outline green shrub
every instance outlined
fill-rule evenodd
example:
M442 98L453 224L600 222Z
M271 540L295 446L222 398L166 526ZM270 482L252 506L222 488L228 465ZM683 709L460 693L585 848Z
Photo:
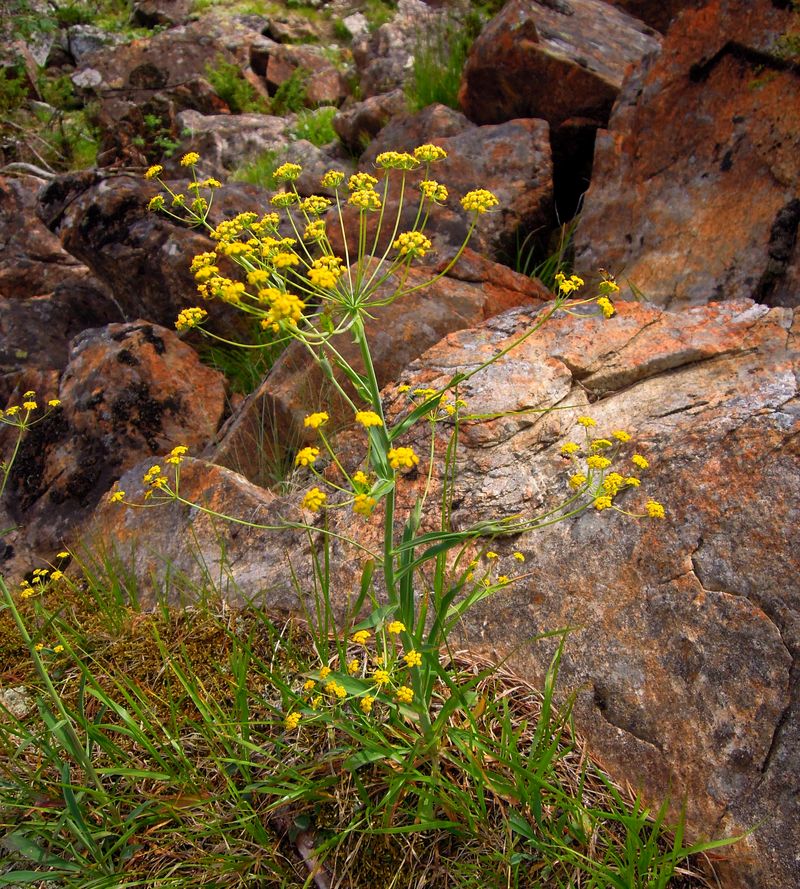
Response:
M391 0L368 0L361 9L367 20L371 31L375 30L392 19L397 11L397 4Z
M231 178L234 181L246 182L268 190L274 190L277 186L273 175L281 162L281 153L275 150L267 150L251 161L240 166L232 173Z
M235 64L227 61L221 55L216 58L214 65L206 65L206 75L215 92L228 106L233 114L254 113L270 113L269 104L244 77L239 67Z
M308 95L306 89L312 73L302 66L295 69L287 80L280 84L272 100L273 113L277 115L300 112L306 105Z
M0 68L0 113L7 114L20 108L28 99L29 86L24 73L15 71L12 69Z
M49 77L43 74L38 80L37 86L43 100L55 108L62 110L76 110L82 107L83 103L76 93L72 81L68 75L61 75L54 77Z
M341 18L336 18L332 24L333 34L335 38L343 42L349 42L353 36Z
M415 48L412 75L405 91L412 110L420 110L437 102L458 110L458 95L462 73L473 37L469 31L451 22L444 22L429 33L420 34Z
M295 139L304 139L319 147L326 145L338 138L333 126L332 122L337 110L336 106L324 106L314 110L304 110L299 113L297 122L290 132Z

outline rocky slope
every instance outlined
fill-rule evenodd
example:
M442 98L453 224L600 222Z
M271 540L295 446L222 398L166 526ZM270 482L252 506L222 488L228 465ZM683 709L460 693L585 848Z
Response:
M433 32L447 17L474 28L468 8L403 0L382 25L336 0L314 22L288 10L274 16L194 14L184 0L142 0L134 8L140 31L133 41L84 23L65 26L35 48L21 47L32 97L38 61L67 78L105 127L96 169L55 175L32 156L3 154L7 176L0 179L0 403L12 403L27 389L62 398L61 407L25 442L4 506L13 530L0 547L3 573L18 577L87 533L96 546L115 549L154 598L177 572L198 583L224 575L230 600L257 595L274 607L293 610L297 596L287 580L287 558L301 579L308 570L307 544L275 531L230 530L190 510L123 511L101 500L116 480L133 495L154 458L183 442L200 458L186 463L183 493L272 527L295 514L306 477L296 475L291 497L265 488L265 463L301 442L303 412L319 406L320 382L300 351L289 349L249 399L232 397L221 374L199 362L197 339L172 332L176 313L197 301L187 259L212 243L201 234L146 211L155 188L140 177L145 164L161 160L176 186L186 187L176 158L191 148L202 152L205 173L222 177L255 162L299 159L307 171L298 187L307 195L328 166L371 171L377 151L434 141L452 154L440 177L456 193L477 185L499 193L503 206L453 271L407 305L383 309L372 325L387 410L402 409L400 385L429 386L493 353L530 325L550 295L539 283L510 270L531 233L539 239L582 207L575 238L575 267L589 279L602 267L617 275L627 298L613 319L562 316L518 351L472 380L465 394L474 413L519 412L465 427L454 521L540 509L564 488L560 450L575 412L525 413L554 403L592 414L602 429L628 428L652 463L647 491L668 504L668 520L656 527L593 511L543 534L493 544L511 575L510 549L524 551L530 572L471 615L463 629L468 643L541 677L550 651L528 640L555 627L574 625L562 673L564 689L576 691L576 723L611 774L642 789L649 802L686 799L689 833L709 837L759 827L716 864L727 889L798 885L798 715L798 381L800 73L789 36L800 32L800 17L788 3L768 0L511 0L481 27L463 71L457 111L437 104L414 112L408 104L420 23ZM266 181L227 188L214 206L215 220L267 203ZM333 124L342 141L312 145L305 109L321 103L337 107ZM465 224L454 200L435 226L439 263L456 246ZM375 544L377 526L339 517L339 530ZM352 554L343 546L334 565L340 590L352 588ZM212 312L215 331L235 335L242 321L231 310ZM339 447L356 452L358 440L342 420ZM420 482L409 480L402 492L407 506Z

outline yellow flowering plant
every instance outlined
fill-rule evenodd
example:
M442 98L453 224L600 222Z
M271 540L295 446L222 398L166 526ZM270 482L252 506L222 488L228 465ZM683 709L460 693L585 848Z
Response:
M0 458L0 498L5 492L6 486L23 439L28 430L33 426L43 421L46 417L60 406L60 401L56 398L48 399L42 409L37 399L36 393L31 390L23 394L21 404L14 404L0 410L0 425L16 429L16 434L14 438L9 457L5 459Z
M594 310L611 318L617 285L606 275L592 296L582 296L583 279L557 274L554 299L523 334L480 366L456 373L441 389L400 389L407 394L407 408L391 419L385 413L365 324L373 310L401 299L446 275L458 261L483 215L499 207L497 196L480 187L459 198L467 223L466 237L450 259L421 283L408 272L435 247L426 231L432 212L452 198L447 188L431 177L433 166L447 160L443 148L428 144L409 152L384 152L377 157L375 173L328 171L319 183L333 195L303 197L295 186L303 168L288 162L276 169L275 180L283 185L266 213L245 212L212 225L210 213L218 181L198 177L199 157L192 152L181 161L191 172L190 198L172 190L155 166L145 174L164 189L151 203L153 209L207 231L215 247L194 257L190 265L204 302L220 301L236 307L279 340L297 340L313 357L365 436L365 456L356 473L345 469L325 429L331 417L325 409L309 413L304 424L316 440L296 453L295 465L315 481L298 503L306 519L286 526L321 531L327 543L334 537L326 518L331 510L348 508L366 522L379 511L383 525L383 551L368 554L354 614L371 600L374 609L349 639L340 639L334 673L324 654L328 638L318 640L323 667L315 675L303 677L303 687L289 704L286 728L294 730L329 707L348 707L357 718L373 717L379 704L414 721L429 744L437 735L434 695L448 684L438 653L467 609L518 579L522 552L503 558L493 552L484 560L460 567L463 554L480 540L540 529L588 509L620 511L633 516L663 517L663 508L653 500L640 513L624 507L629 490L639 487L638 475L612 470L630 436L619 429L604 438L592 435L593 418L578 417L587 441L566 443L561 450L571 467L567 493L560 504L533 518L512 517L485 522L457 532L449 526L449 503L460 423L477 421L458 394L460 385L536 333L555 313ZM445 424L450 433L444 461L444 489L437 531L421 532L436 457L435 432ZM156 465L145 476L147 505L171 499L179 500L179 455L174 461L174 481ZM422 473L425 487L398 533L396 529L398 488ZM181 312L175 326L181 331L197 328L210 337L206 309L196 305ZM408 442L413 426L428 423L432 442L427 454L418 454ZM346 335L357 344L362 368L349 364L336 342ZM354 208L359 222L352 242L347 238L344 208ZM321 572L324 609L332 603L326 572ZM412 200L414 225L403 231L403 211ZM341 233L341 253L335 253L330 233ZM114 491L110 499L126 502L124 492ZM411 189L412 176L420 178L419 188ZM370 655L364 647L370 639L375 648Z

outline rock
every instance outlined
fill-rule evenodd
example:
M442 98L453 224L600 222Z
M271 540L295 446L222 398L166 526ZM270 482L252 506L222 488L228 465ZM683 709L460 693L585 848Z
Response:
M296 140L292 135L297 118L293 114L284 117L254 114L226 115L204 115L191 111L179 113L177 120L181 131L188 133L171 159L164 162L165 170L177 177L181 175L180 158L185 152L196 151L201 155L203 173L223 180L263 156L271 153L276 167L285 160L301 164L305 170L295 185L302 195L326 193L320 188L319 181L323 174L333 166L350 174L355 169L352 159L336 144L320 148L305 140Z
M127 320L141 317L171 328L179 311L197 302L196 284L189 270L191 256L212 249L213 242L199 232L174 224L162 215L147 210L147 203L159 190L157 184L136 176L106 176L91 172L59 176L42 191L40 212L49 228L59 236L66 250L87 263L96 277L113 293L115 305ZM237 183L220 190L216 196L211 221L260 206L264 201L264 192L253 186ZM241 330L237 313L215 313L214 323L222 322L217 332L227 336ZM186 180L170 182L173 189L186 191Z
M369 24L365 15L360 12L355 12L342 18L342 23L350 34L353 40L357 40L368 37L369 32Z
M266 34L274 40L281 43L294 43L313 42L319 40L322 35L319 26L309 18L300 14L286 11L281 13L279 17L270 17L266 27Z
M32 84L36 83L38 67L44 65L54 41L54 36L51 24L52 10L45 0L29 0L24 4L9 5L4 3L2 20L0 24L0 69L4 70L9 66L14 67L21 63L32 80Z
M379 384L383 385L396 377L407 364L451 331L475 325L484 319L517 305L534 305L552 296L539 283L485 259L468 249L450 275L389 305L375 309L366 327L373 346L373 358ZM234 469L255 483L267 486L273 483L276 464L280 466L308 437L302 421L307 414L319 409L322 397L331 415L332 429L352 425L352 417L346 405L335 393L305 349L293 342L282 354L265 380L221 431L218 442L207 449L203 456L215 463ZM349 362L362 368L356 345L348 340L337 347ZM411 269L407 286L416 286L424 281L430 272ZM339 382L355 396L346 380L339 375ZM270 430L280 430L276 437Z
M604 0L624 10L634 17L662 33L666 33L671 23L684 9L697 8L703 5L706 0Z
M639 788L650 806L670 797L674 816L685 797L688 839L757 830L717 859L723 889L763 889L800 883L796 852L800 838L797 796L800 732L796 663L800 646L800 539L793 511L800 495L797 466L800 419L797 372L799 331L794 311L735 300L671 313L656 307L623 302L611 322L596 316L558 316L537 335L459 388L473 414L516 413L462 426L452 520L460 528L493 515L536 515L565 496L567 468L559 446L575 436L575 414L591 413L601 434L625 427L636 437L621 453L642 452L651 461L641 489L622 501L634 510L648 495L667 503L667 519L659 524L592 509L544 532L491 541L500 558L496 570L519 578L469 614L463 628L470 645L541 681L553 646L530 643L539 634L571 625L560 676L561 694L576 693L575 721L593 753L617 780ZM225 573L236 597L258 595L268 606L293 607L287 560L304 580L304 537L233 529L237 565ZM474 368L529 328L536 315L517 308L470 330L453 332L399 375L410 387L442 385L457 369ZM151 552L168 545L170 557L187 566L190 558L177 548L197 511L161 518L158 511L129 511L114 520L105 505L96 519L109 544ZM258 494L221 470L213 471L207 484L193 481L193 493L229 508L237 503L268 526L296 515L289 506ZM361 551L336 539L331 583L342 606L360 571ZM381 525L334 509L329 518L334 534L357 538L359 547L380 549ZM425 472L400 482L398 497L402 516L425 484ZM395 419L408 398L394 385L385 390L386 408ZM420 428L402 441L427 454L427 429ZM427 502L437 502L441 478L435 471ZM149 583L152 560L138 568L142 582ZM512 550L526 554L525 567L511 559ZM572 410L538 412L552 403ZM202 546L219 530L204 531Z
M85 24L76 24L59 32L59 38L53 47L58 47L70 57L75 65L81 65L87 56L107 47L118 46L125 41L122 36L93 25Z
M191 149L201 155L204 171L213 176L226 177L232 171L248 163L268 151L283 154L290 142L286 132L286 122L283 118L266 114L206 115L189 110L178 113L177 119L180 130L190 134L185 137L168 166L171 170L178 172L178 158Z
M389 150L407 151L427 142L434 142L448 152L448 158L432 169L431 176L446 186L450 193L447 203L430 216L429 231L435 233L439 256L452 255L464 240L469 224L458 200L468 191L480 186L495 193L501 203L496 212L483 215L470 245L490 258L508 260L515 250L518 231L550 226L553 216L553 187L548 125L542 120L515 120L496 126L476 127L457 112L442 105L434 105L416 114L397 117L380 132L360 161L360 168L375 173L373 162L378 153ZM351 243L356 243L358 212L348 206L344 216ZM402 224L410 228L416 213L416 203L408 202ZM335 249L340 249L341 233L331 224L328 234ZM389 218L395 218L398 196L391 193L386 212ZM408 175L410 193L415 195L421 172ZM369 219L370 226L376 225L374 213Z
M370 142L392 118L408 110L405 95L402 89L396 89L390 92L373 96L359 102L345 103L333 118L333 127L344 145L354 153L361 154L368 146Z
M304 106L313 108L322 105L339 105L348 94L347 85L343 76L327 58L322 47L307 45L288 46L281 44L274 44L267 61L265 76L270 95L274 95L280 87L294 76L301 77L304 93Z
M684 12L666 36L662 53L629 78L606 131L598 135L593 178L575 238L577 267L588 274L601 266L619 274L652 302L667 306L700 304L732 294L748 296L768 305L800 305L800 248L796 245L800 212L800 76L775 53L776 37L791 27L792 13L766 0L712 0L702 10Z
M123 118L139 105L146 102L158 93L167 93L176 104L176 110L180 110L181 87L188 82L207 77L207 68L224 63L238 65L245 75L248 69L251 46L264 39L260 33L231 18L206 15L200 20L155 34L149 38L136 40L124 45L98 51L85 57L82 68L72 75L72 82L84 91L87 97L100 103L102 113L112 122Z
M129 468L145 458L166 453L179 443L197 450L213 437L225 411L225 385L221 374L201 364L195 351L170 330L142 321L85 331L72 341L69 362L61 378L58 395L63 405L30 429L23 440L6 491L6 503L10 516L20 527L12 541L18 559L3 566L5 572L19 575L39 558L50 558L57 548L74 538L82 523L114 481Z
M516 118L543 118L555 129L570 118L587 118L602 126L607 121L627 68L659 49L659 37L640 22L600 0L510 0L486 26L472 45L462 79L459 101L467 117L479 124L498 123Z
M43 182L26 176L20 179L0 179L0 338L0 365L3 373L0 398L5 404L16 384L18 374L31 369L62 369L66 365L69 340L87 326L122 320L122 315L109 290L92 275L88 267L64 250L58 238L46 228L36 214L38 192Z
M133 0L131 20L136 25L147 28L153 28L164 25L169 26L183 25L188 20L192 5L190 0Z
M365 34L353 41L353 54L360 76L361 95L366 98L403 87L409 78L413 64L414 52L420 40L420 33L432 30L445 20L447 14L433 9L420 0L398 0L396 13L391 21L382 25L372 34Z
M624 304L617 319L563 318L459 390L474 413L554 404L575 406L576 411L502 419L463 431L454 520L461 526L498 513L534 515L566 490L560 443L575 436L574 414L591 413L603 434L622 427L634 435L635 450L646 455L652 467L645 477L646 494L667 503L668 519L657 526L592 511L552 529L491 545L503 555L497 572L512 573L511 549L525 553L532 572L473 613L466 626L471 640L500 658L513 651L512 663L526 675L543 676L548 653L527 643L539 633L565 626L581 627L569 637L560 682L577 693L576 723L594 753L617 778L641 787L654 805L668 795L676 812L685 794L690 836L733 834L761 825L748 840L726 851L725 888L797 885L800 874L795 854L800 833L796 794L800 729L797 710L797 657L800 650L800 534L790 513L800 491L796 467L798 452L798 320L789 309L769 309L740 300L672 314L650 306ZM476 331L455 333L417 361L400 379L412 386L438 386L459 367L472 366L506 344L513 335L515 314L508 314ZM358 541L369 547L372 539L362 532Z
M8 711L15 719L23 719L35 708L35 701L30 691L24 686L0 688L0 718L4 711Z
M287 613L296 611L298 597L289 581L289 564L297 573L298 581L311 583L309 546L303 536L284 526L287 520L303 520L298 506L246 481L230 470L188 457L181 466L181 493L192 502L202 501L206 509L222 514L248 517L249 522L268 526L269 530L244 527L233 528L201 510L168 503L154 509L140 510L106 502L100 504L85 535L90 547L98 547L134 571L143 608L152 607L166 596L177 606L186 596L193 597L213 579L215 590L220 577L220 590L226 601L245 606L255 591ZM118 485L132 502L141 502L144 496L143 475L156 462L152 459L138 464L121 478ZM268 546L272 556L268 562L261 555ZM155 548L144 542L157 539Z

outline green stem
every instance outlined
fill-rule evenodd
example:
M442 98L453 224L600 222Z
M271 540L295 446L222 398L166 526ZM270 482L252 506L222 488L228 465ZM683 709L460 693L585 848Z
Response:
M19 432L10 459L4 464L2 484L0 484L0 497L2 497L6 487L8 479L18 454L26 426L21 423L18 426Z
M360 350L365 370L364 379L370 393L373 410L381 417L383 424L380 428L379 438L385 455L388 451L390 444L386 428L378 381L362 320L360 316L355 320L352 329ZM393 487L385 496L384 533L384 562L383 566L385 583L390 601L395 600L394 545L395 488Z

